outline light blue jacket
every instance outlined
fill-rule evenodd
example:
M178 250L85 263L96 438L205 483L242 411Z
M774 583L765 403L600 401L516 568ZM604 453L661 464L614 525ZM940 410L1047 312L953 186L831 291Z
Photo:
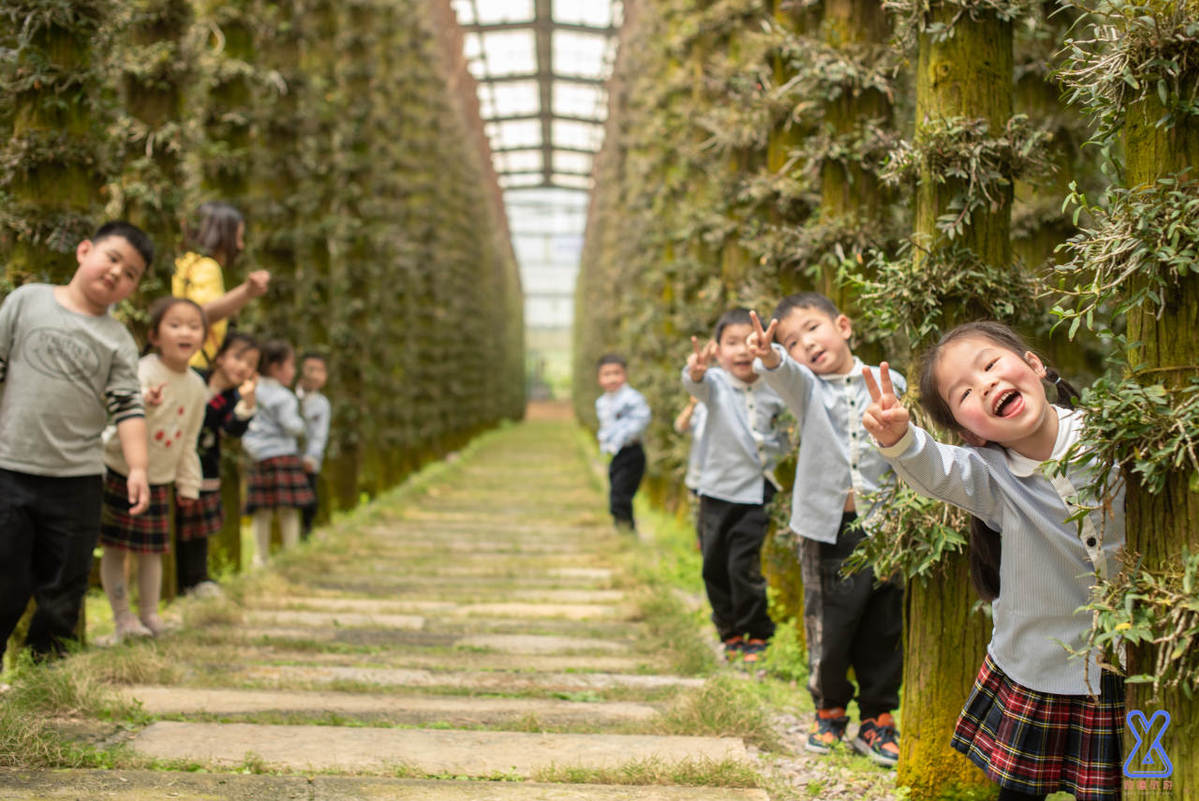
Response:
M774 482L772 472L780 457L789 447L788 437L779 429L779 417L785 408L782 398L762 381L746 384L719 368L708 368L701 382L692 381L687 367L682 370L682 382L685 390L707 406L698 489L700 495L740 504L763 504L764 479Z
M247 431L242 438L242 447L253 460L260 461L284 455L299 455L298 438L305 433L305 422L299 411L299 402L295 394L288 388L272 378L264 376L260 378L256 391L256 412Z
M614 455L627 445L639 442L651 419L651 410L643 395L626 383L613 393L606 392L596 399L595 405L599 426L597 434L600 450L605 453Z
M1087 603L1095 577L1116 569L1117 555L1125 542L1123 483L1115 487L1109 505L1083 502L1091 510L1083 519L1082 528L1066 519L1078 510L1079 493L1090 483L1094 465L1082 459L1070 463L1064 475L1056 475L1052 467L994 445L980 448L941 444L919 427L911 426L900 441L880 451L894 466L903 481L919 493L963 508L1001 533L1000 596L992 603L993 634L987 650L996 663L1013 681L1040 692L1074 695L1098 693L1100 674L1093 652L1085 659L1069 659L1063 643L1076 650L1084 650L1091 617L1078 609ZM1082 414L1055 407L1059 417L1059 433L1049 461L1059 460L1081 433Z

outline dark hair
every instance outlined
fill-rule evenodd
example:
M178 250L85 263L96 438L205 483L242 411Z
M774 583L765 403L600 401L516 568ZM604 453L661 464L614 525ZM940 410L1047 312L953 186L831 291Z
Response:
M1032 350L1014 330L1001 323L983 320L959 325L943 335L937 343L925 353L920 366L919 388L921 405L935 423L944 428L959 432L963 430L942 396L935 375L937 363L944 348L953 342L968 336L983 337L1024 359L1024 354ZM1001 535L978 518L971 516L970 545L969 558L971 579L980 597L986 601L994 601L1000 594L999 568L1002 552ZM1046 380L1057 387L1057 403L1071 409L1079 395L1077 390L1046 364Z
M302 352L297 361L301 365L308 360L317 360L328 366L328 359L324 353L312 350Z
M105 223L99 227L91 237L93 245L111 237L120 237L126 240L139 254L144 262L146 270L148 271L154 259L155 249L152 241L144 231L131 223L121 220L113 220Z
M796 309L807 308L817 309L827 314L830 318L835 319L839 316L840 312L834 303L825 295L814 292L802 292L789 295L780 300L773 313L773 319L782 320L792 311Z
M597 370L606 365L613 364L619 365L623 369L627 370L627 361L622 355L610 352L600 356L596 363Z
M214 366L217 360L235 345L243 345L247 348L262 351L256 339L251 335L247 333L239 331L229 331L226 335L220 346L213 356L209 363Z
M177 305L184 304L192 306L199 314L203 324L204 337L206 338L209 330L209 323L202 307L191 299L173 296L165 296L154 301L149 308L148 313L149 318L147 330L148 335L156 335L163 319L170 309Z
M294 354L294 350L291 344L282 339L272 339L263 343L260 348L260 372L265 374L269 367L284 363L290 355Z
M740 307L726 311L718 320L714 329L714 339L719 343L722 333L728 326L735 325L752 325L752 320L749 309Z
M244 224L244 218L241 212L231 204L220 201L210 201L200 205L184 229L186 248L216 259L224 269L230 267L239 252L236 242L239 225Z

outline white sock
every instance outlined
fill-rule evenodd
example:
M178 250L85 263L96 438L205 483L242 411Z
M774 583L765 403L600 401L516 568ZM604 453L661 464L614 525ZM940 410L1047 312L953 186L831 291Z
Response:
M253 514L252 522L256 548L253 564L257 566L264 565L268 561L270 552L271 526L273 514L273 509L258 509Z
M131 616L129 592L125 571L125 558L127 552L123 549L106 545L103 549L100 566L101 581L113 612L114 620L119 622Z
M300 542L300 514L298 509L292 508L279 508L278 512L280 519L281 532L284 548L293 548Z
M158 604L161 597L162 576L163 572L162 561L162 555L157 553L138 554L139 618L153 630L154 626L149 625L149 621L158 621Z

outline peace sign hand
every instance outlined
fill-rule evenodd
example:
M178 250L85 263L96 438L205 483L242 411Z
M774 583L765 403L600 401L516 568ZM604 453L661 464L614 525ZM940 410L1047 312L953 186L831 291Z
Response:
M760 320L756 312L751 310L752 330L747 340L747 346L753 356L761 360L764 366L773 370L781 363L781 359L774 350L772 346L775 331L778 324L778 318L772 319L768 328L763 330Z
M879 365L881 388L875 381L869 368L863 368L863 376L872 401L864 413L862 422L868 433L883 447L889 447L897 443L908 430L910 414L895 394L887 362L883 362Z
M153 385L144 388L143 393L144 404L153 408L162 404L164 399L164 389L167 382L163 382L155 386Z
M692 336L691 340L693 347L693 352L688 358L686 366L692 381L698 383L702 382L708 368L708 363L715 355L716 343L710 340L706 343L701 351L697 337Z

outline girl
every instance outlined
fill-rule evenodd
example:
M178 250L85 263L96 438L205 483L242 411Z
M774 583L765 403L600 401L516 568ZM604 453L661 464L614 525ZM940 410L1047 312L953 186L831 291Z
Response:
M202 471L202 480L198 502L187 506L179 505L176 516L177 574L180 592L192 591L201 596L219 595L220 590L208 575L208 538L221 530L224 521L220 488L221 436L240 437L245 433L254 414L259 352L257 342L247 334L235 332L228 334L214 358L208 381L209 396L198 444L198 454Z
M243 448L254 461L248 480L247 514L253 514L253 526L257 549L253 562L257 566L265 564L269 551L272 517L278 511L284 548L298 544L300 536L300 510L315 501L300 458L297 439L305 430L305 422L300 413L298 399L289 387L296 373L294 349L286 342L275 340L263 344L261 351L261 377L257 389L258 410L243 440Z
M265 270L251 271L245 282L228 292L224 290L224 271L230 269L239 254L244 250L246 225L242 214L232 205L222 202L206 202L197 209L193 222L185 227L184 236L187 252L176 260L172 288L173 295L193 300L203 308L211 328L202 348L192 360L193 367L208 368L225 337L226 319L234 315L251 300L265 294L271 275Z
M169 522L169 486L173 481L181 507L198 498L202 472L194 446L203 418L207 392L202 379L187 366L207 335L207 323L201 307L189 300L169 296L158 300L150 308L149 341L154 350L139 361L139 377L145 400L149 458L150 507L141 515L131 516L126 480L129 470L116 437L112 438L105 447L105 478L100 542L103 546L101 580L113 611L118 640L133 636L159 636L165 628L157 613L162 581L162 554L168 550ZM131 614L124 567L127 552L138 554L139 618Z
M1109 487L1109 497L1079 505L1080 494L1089 483L1094 466L1084 454L1059 467L1045 463L1059 460L1081 436L1082 414L1049 403L1043 382L1056 384L1061 402L1072 391L1007 327L990 321L962 325L947 333L925 358L920 382L921 400L934 422L960 433L967 446L957 447L936 442L926 431L909 423L909 414L896 397L886 362L880 365L881 387L866 373L871 400L862 421L900 477L918 492L964 508L1002 536L993 606L993 636L972 692L958 720L952 744L999 784L1001 800L1044 799L1049 792L1066 791L1085 801L1119 798L1121 777L1120 737L1123 720L1123 685L1120 677L1100 670L1093 651L1083 659L1069 659L1063 644L1085 652L1090 616L1075 611L1087 603L1095 575L1105 576L1124 540L1122 483ZM1082 507L1088 510L1079 523L1066 520Z

